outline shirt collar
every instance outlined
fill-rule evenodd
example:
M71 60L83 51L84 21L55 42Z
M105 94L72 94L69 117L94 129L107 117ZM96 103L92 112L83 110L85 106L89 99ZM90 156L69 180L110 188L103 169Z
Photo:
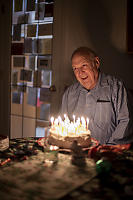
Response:
M109 85L106 75L103 73L99 72L99 75L98 80L96 85L93 89L89 91L85 88L79 83L79 85L80 91L86 93L90 92L91 96L92 94L93 96L96 100L99 98L100 94L101 93L99 89L103 87L108 87Z

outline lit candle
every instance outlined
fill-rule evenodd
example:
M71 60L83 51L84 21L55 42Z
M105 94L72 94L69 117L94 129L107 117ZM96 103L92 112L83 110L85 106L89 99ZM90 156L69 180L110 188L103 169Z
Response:
M89 122L89 118L87 118L87 128L88 130Z
M51 125L54 126L54 117L51 117Z
M75 128L73 123L72 121L68 127L68 132L71 132L69 133L75 134Z
M49 148L51 151L60 149L56 146L50 145L50 148Z
M67 117L65 113L64 115L65 121Z
M85 127L85 123L86 125L84 117L81 117L82 126Z
M58 120L61 126L61 124L62 120L60 116L58 116Z
M80 118L78 116L77 123L79 127L80 124Z
M58 119L55 119L54 123L57 127L58 125L58 121L59 123Z

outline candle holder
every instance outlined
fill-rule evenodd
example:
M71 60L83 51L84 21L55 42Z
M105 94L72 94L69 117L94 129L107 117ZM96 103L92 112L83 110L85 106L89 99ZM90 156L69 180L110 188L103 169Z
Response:
M54 164L58 162L58 152L59 148L56 146L50 145L46 147L44 154L45 159L45 163L49 165Z

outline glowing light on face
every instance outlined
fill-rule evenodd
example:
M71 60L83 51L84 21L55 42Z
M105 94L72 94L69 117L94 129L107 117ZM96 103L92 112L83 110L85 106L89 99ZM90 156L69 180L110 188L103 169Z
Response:
M88 60L90 59L84 56L76 55L75 55L72 60L72 65L74 73L77 79L80 83L82 85L87 89L91 89L94 88L97 82L98 78L98 69L99 65L98 58L94 58L94 60L92 61ZM97 64L96 62L97 60Z

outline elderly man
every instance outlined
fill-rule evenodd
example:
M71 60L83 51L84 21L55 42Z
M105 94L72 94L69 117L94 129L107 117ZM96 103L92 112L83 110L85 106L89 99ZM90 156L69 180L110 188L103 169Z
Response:
M131 109L132 109L129 99L128 93L122 81L119 80L112 76L101 73L99 69L100 65L100 61L98 57L95 52L90 49L86 47L80 47L73 52L71 59L72 63L72 67L77 80L77 82L70 86L65 92L63 96L62 103L62 114L66 113L71 119L73 115L80 116L89 117L89 128L91 131L91 136L99 141L100 144L125 144L133 142L133 121Z

